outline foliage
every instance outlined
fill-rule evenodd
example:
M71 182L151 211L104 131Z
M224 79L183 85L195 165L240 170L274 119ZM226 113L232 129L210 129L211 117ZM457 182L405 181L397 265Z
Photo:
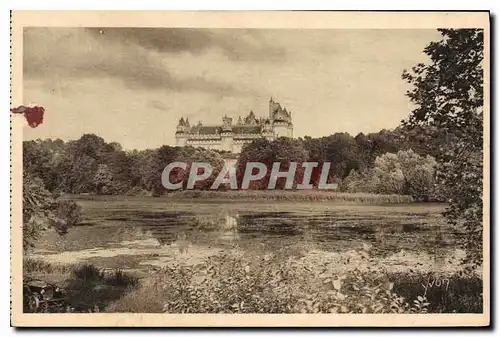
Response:
M95 190L97 194L109 194L112 187L113 181L113 176L108 167L108 165L104 164L99 164L96 172L93 179L93 182L95 186Z
M40 238L41 232L49 228L53 228L60 234L65 234L70 226L74 226L81 221L81 207L73 201L57 200L53 196L45 187L42 179L35 176L29 170L23 173L23 248L25 251L34 247L36 241Z
M250 182L249 189L267 189L273 165L276 161L280 163L280 171L289 171L290 163L294 162L297 163L297 167L294 178L294 185L302 182L303 178L303 172L302 163L308 160L308 154L301 141L292 139L280 138L274 141L271 141L263 139L254 141L244 146L236 164L236 171L238 186L241 186L247 163L252 162L256 162L264 164L267 169L266 175L260 180ZM279 178L276 184L276 189L283 189L285 185L285 179Z
M104 278L104 274L100 269L95 266L91 264L82 264L73 270L73 275L77 278L85 280L99 280Z
M218 173L222 169L224 162L219 152L200 148L163 146L157 149L137 150L125 152L118 143L106 143L102 138L92 134L85 134L80 139L68 142L47 140L28 141L23 143L24 171L40 178L48 191L57 193L117 195L130 194L147 194L156 196L163 195L166 191L161 182L161 174L166 165L175 161L182 161L188 163L188 168L177 178L187 183L190 166L192 162L209 162L214 169L212 177L204 182L198 182L195 188L208 189Z
M128 291L135 289L139 286L139 279L118 269L109 271L106 271L91 264L71 265L66 265L50 264L39 260L29 259L24 259L23 266L23 280L28 281L34 279L45 280L42 282L52 283L59 288L63 289L65 296L62 303L54 303L50 305L38 306L31 308L25 307L25 312L41 312L45 313L52 312L66 312L70 313L75 312L102 312L107 305L112 301L116 300ZM30 294L24 294L24 301L28 303Z
M317 186L320 178L321 171L321 167L324 162L331 162L330 173L330 179L331 181L334 177L339 179L343 178L353 169L357 169L362 165L360 160L366 159L359 156L359 149L355 139L347 133L336 133L331 136L313 139L307 136L304 140L304 146L307 150L309 155L308 161L311 161L320 163L319 167L313 170L312 179L313 186Z
M60 171L61 157L65 147L65 143L61 139L53 140L48 139L43 141L23 141L23 172L39 178L43 181L43 184L48 191L56 191L60 183Z
M24 173L23 178L23 249L26 250L33 247L36 241L40 236L41 232L51 226L61 231L64 231L54 213L54 204L55 202L52 196L45 188L41 179L34 176L29 171Z
M76 225L81 222L82 218L82 209L78 204L73 201L69 200L61 200L57 202L56 216L63 222L63 226L66 228Z
M454 297L449 297L442 303L435 293L428 292L437 303L429 302L419 280L411 284L405 283L409 278L404 275L391 275L375 271L368 273L355 269L348 271L341 271L334 265L327 263L312 266L303 264L295 258L286 258L278 253L255 257L235 254L223 254L208 259L200 265L189 265L179 264L169 265L157 272L139 287L108 306L106 312L134 312L201 313L406 313L451 312L456 303L450 302ZM482 305L481 290L476 288L471 296L461 298L467 301L464 306L460 303L458 312L471 307L476 313ZM451 296L462 296L458 291Z
M484 52L483 29L438 29L443 37L439 42L432 42L424 49L424 53L430 57L430 63L426 64L421 63L403 73L403 78L414 87L406 93L416 107L404 124L404 128L411 130L421 126L443 134L445 139L437 157L438 167L437 179L442 191L450 205L445 214L450 223L465 231L466 245L470 261L476 264L481 264L482 240L482 226L483 190L482 185L483 173L483 64ZM427 139L435 139L436 135L430 134Z
M60 140L48 140L25 141L23 145L23 170L40 178L48 191L53 193L121 195L162 195L167 192L161 183L161 174L166 165L175 161L184 161L188 163L188 170L174 170L170 180L182 181L186 184L191 162L208 161L214 168L213 176L203 182L197 182L196 189L209 189L213 181L223 165L224 151L208 150L202 148L162 146L156 149L124 151L118 143L108 142L94 134L85 134L80 139L67 142ZM281 163L280 170L285 171L291 162L298 162L298 168L294 183L302 183L303 169L300 165L305 161L314 161L319 163L318 167L313 169L311 179L313 186L318 186L323 162L331 162L328 182L338 182L347 177L352 170L364 171L373 167L376 157L386 153L394 153L412 148L420 155L433 154L436 148L429 150L422 145L422 138L418 132L406 139L400 128L393 130L383 130L377 133L361 134L353 137L346 133L336 133L326 137L317 138L291 139L282 138L274 141L258 140L244 147L237 164L237 174L240 185L246 162L264 162L268 168L268 176L259 181L251 182L250 189L266 189L272 164L276 161ZM284 186L285 179L278 179L277 186L278 190ZM223 184L220 189L225 189Z
M361 173L357 171L351 171L349 175L343 182L342 187L345 191L354 192L362 192L386 194L395 194L410 195L416 200L422 200L427 201L434 198L434 180L436 161L431 156L421 157L411 149L407 151L400 151L395 154L389 153L380 156L375 159L374 167Z
M52 264L42 260L38 259L28 258L23 258L23 274L27 276L32 275L38 273L52 273L56 272L67 273L73 270L74 266L73 265L57 264Z
M194 189L201 189L206 190L210 188L224 165L224 161L219 153L207 149L188 146L181 149L175 159L175 161L187 163L187 168L184 170L175 170L175 168L171 174L170 180L174 183L182 181L184 189L186 187L189 179L189 176L193 162L197 162L208 163L212 168L212 174L204 180L195 182ZM202 174L201 169L199 169L198 174Z
M389 275L390 282L394 282L394 291L406 298L418 299L419 295L425 297L429 303L427 307L429 312L451 313L483 313L483 281L478 275L459 273L461 272L441 277L432 273L400 273ZM424 286L428 287L425 290Z

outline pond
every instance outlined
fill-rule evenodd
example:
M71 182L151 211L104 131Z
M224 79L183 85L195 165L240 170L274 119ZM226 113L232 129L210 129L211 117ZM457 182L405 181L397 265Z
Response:
M371 256L381 263L396 260L407 267L411 262L417 267L425 263L440 270L460 253L456 248L460 235L449 226L441 215L445 205L426 203L371 205L338 203L334 201L314 202L255 201L177 200L147 197L94 197L87 199L79 197L74 200L82 206L84 220L63 237L51 232L45 233L35 254L51 262L69 263L90 262L106 268L119 268L145 272L169 263L198 263L211 256L236 249L247 254L269 254L278 251L301 257L311 254L348 254L358 250L369 250Z

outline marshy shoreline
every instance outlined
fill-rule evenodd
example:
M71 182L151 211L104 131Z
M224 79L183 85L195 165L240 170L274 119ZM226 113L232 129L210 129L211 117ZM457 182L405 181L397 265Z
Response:
M82 207L82 222L61 236L54 232L45 232L35 251L25 256L25 279L35 278L56 284L69 294L64 306L48 310L69 312L208 313L393 313L482 312L482 277L480 273L464 274L461 263L462 252L455 247L456 237L441 215L444 205L431 203L374 203L376 196L366 202L353 202L354 197L360 198L363 194L278 192L271 196L269 191L256 191L270 197L297 196L320 197L337 195L335 200L258 200L251 204L245 198L252 196L251 190L235 198L235 192L192 191L199 194L200 198L187 197L186 192L159 197L77 195L64 197L74 201ZM228 200L207 197L212 194L228 196Z
M208 201L219 200L229 202L232 200L238 201L245 200L257 202L261 200L266 201L327 201L346 202L367 204L402 203L400 204L416 202L411 195L387 194L359 193L342 192L321 190L221 190L214 191L208 190L184 190L166 193L155 198L161 199L178 200L200 199ZM67 194L60 197L79 200L119 200L126 196L120 195L108 195L86 194L73 195ZM132 195L127 197L154 197L150 196Z

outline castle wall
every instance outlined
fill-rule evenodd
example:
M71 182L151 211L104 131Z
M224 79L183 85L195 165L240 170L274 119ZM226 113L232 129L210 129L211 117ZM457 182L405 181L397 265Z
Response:
M186 146L201 147L206 149L215 150L229 151L233 153L240 153L244 145L251 142L255 139L259 139L263 137L260 135L245 135L248 136L244 139L235 138L231 135L226 136L222 136L219 140L215 139L203 139L203 137L197 138L189 138L189 136L183 137L176 136L176 146ZM274 137L265 137L268 139L272 139Z
M201 147L206 149L215 150L223 150L222 142L219 140L199 139L188 139L186 143L186 145L196 147Z
M186 146L187 144L187 137L183 136L176 136L176 146Z
M249 142L236 142L234 143L233 144L233 153L241 153L243 146L247 143Z
M230 135L222 135L221 150L233 152L233 138L232 134L228 134Z
M276 138L285 137L290 137L289 134L289 129L287 125L283 124L279 123L281 124L274 125L273 128L274 133Z

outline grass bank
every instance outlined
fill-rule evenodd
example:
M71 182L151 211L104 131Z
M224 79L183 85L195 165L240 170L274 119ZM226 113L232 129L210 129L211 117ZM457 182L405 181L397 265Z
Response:
M219 191L185 190L183 191L167 193L162 197L177 199L193 199L197 198L202 199L227 200L258 200L281 201L330 201L351 202L369 204L404 203L409 203L414 201L412 197L408 195L397 195L395 194L389 195L362 193L355 193L335 192L323 190L235 190Z

